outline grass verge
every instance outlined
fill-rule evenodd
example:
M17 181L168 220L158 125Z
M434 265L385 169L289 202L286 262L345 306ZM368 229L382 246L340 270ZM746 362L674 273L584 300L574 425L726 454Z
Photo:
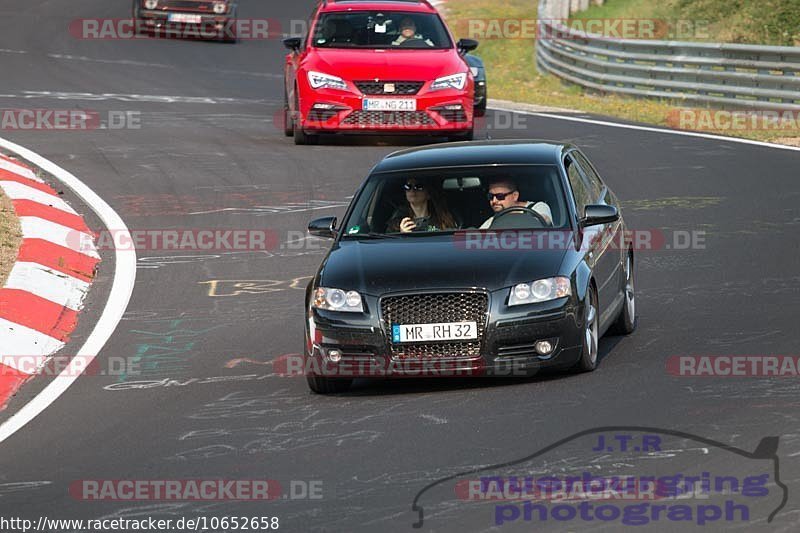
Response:
M795 121L780 122L780 128L766 129L744 125L726 126L725 115L721 116L715 111L689 107L685 104L666 100L635 98L589 92L578 86L564 82L555 76L538 72L535 62L535 39L487 39L481 41L477 54L485 61L490 98L567 109L667 127L683 124L681 129L787 144L800 145L800 117L795 113ZM469 37L469 21L474 19L491 20L530 20L536 17L536 3L529 0L451 0L447 3L444 15L457 38ZM686 112L691 119L682 123L676 118ZM623 3L641 5L640 1L619 0ZM609 2L606 7L610 9L615 3ZM635 18L647 16L640 13ZM645 1L655 4L652 0Z
M650 19L668 22L678 34L673 36L677 40L718 42L785 46L800 46L800 0L607 0L603 6L592 6L588 10L575 14L573 18L590 19Z
M16 260L19 247L21 240L21 231L18 219L13 208L11 201L0 188L0 287L4 286L7 277Z

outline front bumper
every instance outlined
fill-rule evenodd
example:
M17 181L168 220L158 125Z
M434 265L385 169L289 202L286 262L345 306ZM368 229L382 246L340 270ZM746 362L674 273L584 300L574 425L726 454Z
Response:
M160 9L154 10L139 9L136 14L137 18L135 22L138 31L153 33L167 37L231 38L235 38L237 33L236 18L233 13L219 14L192 11L164 10ZM200 22L175 22L170 20L171 15L186 15L199 17Z
M445 377L498 376L517 377L529 376L544 368L565 369L574 365L581 355L583 327L580 319L583 315L571 300L565 299L525 306L514 310L505 306L505 290L490 295L489 313L483 332L479 355L463 356L456 354L440 357L417 357L401 358L391 355L391 337L378 317L372 317L367 314L350 317L346 314L311 309L306 326L305 373L318 376L351 378L356 377ZM552 351L545 355L538 354L533 346L539 340L549 340L553 345ZM374 299L368 308L376 309L378 300Z
M391 133L456 133L470 131L474 126L474 102L471 91L443 90L408 96L397 96L397 98L416 100L416 111L364 111L363 106L363 98L385 98L331 90L313 90L309 88L305 94L301 95L300 102L302 120L299 126L307 133L370 133L374 132Z

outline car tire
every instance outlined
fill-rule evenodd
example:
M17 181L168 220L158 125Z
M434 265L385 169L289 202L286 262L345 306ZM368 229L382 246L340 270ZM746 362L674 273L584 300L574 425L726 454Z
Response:
M293 130L294 141L295 145L313 145L318 144L319 139L317 135L306 134L299 125L295 124Z
M286 93L286 89L284 89L284 122L283 126L285 137L293 137L294 133L294 121L292 116L292 112L289 106L288 101L288 96Z
M635 300L635 274L633 254L629 252L627 256L625 270L624 303L619 315L610 329L613 334L626 335L630 334L636 329Z
M223 42L230 44L235 44L239 42L238 33L238 13L235 11L232 15L232 17L228 20L232 21L232 33L229 37L227 34L222 38Z
M576 365L575 369L580 372L587 372L594 371L597 367L599 351L599 309L597 303L597 292L594 285L590 285L587 291L586 300L584 307L584 313L581 356Z
M347 392L350 388L352 384L353 379L337 378L329 378L317 376L307 376L308 387L316 394L327 394Z
M293 121L293 133L295 145L313 145L318 143L318 136L307 134L302 130L302 121ZM295 116L299 118L300 116L300 111L299 98L297 94L298 89L295 86Z
M474 116L480 118L485 116L487 111L487 98L484 98L482 102L474 107Z

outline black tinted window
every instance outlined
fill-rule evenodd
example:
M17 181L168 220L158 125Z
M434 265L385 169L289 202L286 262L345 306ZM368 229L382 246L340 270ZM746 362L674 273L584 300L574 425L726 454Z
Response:
M586 158L579 152L572 152L576 160L586 177L586 183L589 191L590 201L591 202L598 200L604 187L603 183Z
M594 200L591 194L591 189L571 155L565 158L565 166L570 184L572 189L579 218L584 216L585 205L591 204Z
M425 222L425 231L430 233L479 227L494 215L486 191L492 182L511 180L515 183L521 202L544 202L550 210L554 222L545 229L570 227L557 165L520 165L520 166L453 168L442 170L418 170L399 172L376 173L369 178L344 226L345 235L357 237L361 234L373 232L384 233L399 233L399 223L406 217L413 217L409 198L421 198L428 203L431 220ZM518 224L517 229L529 229L531 217L518 216L509 218L512 222L503 229L512 229ZM404 187L412 184L420 189L414 194Z

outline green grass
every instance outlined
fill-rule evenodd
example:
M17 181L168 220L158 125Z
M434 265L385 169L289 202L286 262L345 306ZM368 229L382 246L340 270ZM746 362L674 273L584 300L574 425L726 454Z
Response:
M689 107L683 103L652 99L638 99L606 94L601 95L585 91L578 86L564 82L554 76L541 73L536 68L534 52L536 43L534 39L482 39L476 54L485 61L490 98L555 107L564 108L662 126L668 126L668 117L678 109ZM519 19L528 20L536 17L536 2L529 0L452 0L447 4L445 16L457 37L470 37L468 20L476 19ZM642 18L655 15L666 4L680 0L661 0L657 2L650 0L609 0L602 13L595 15L607 18L629 16L628 11L635 3L638 14L631 18ZM800 134L798 130L785 132L769 131L752 131L718 132L705 130L710 133L718 133L760 140L795 143ZM795 3L800 0L782 0ZM698 0L697 4L705 4L703 0Z

